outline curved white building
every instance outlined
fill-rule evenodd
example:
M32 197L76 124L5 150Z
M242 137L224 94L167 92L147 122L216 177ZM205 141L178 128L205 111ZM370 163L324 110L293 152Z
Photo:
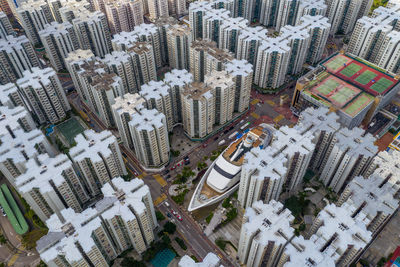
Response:
M188 211L193 211L213 204L225 198L238 188L239 184L244 155L255 147L264 147L269 144L272 138L272 130L266 124L262 124L252 129L236 140L224 150L224 151L212 164L202 178L194 193L188 208Z

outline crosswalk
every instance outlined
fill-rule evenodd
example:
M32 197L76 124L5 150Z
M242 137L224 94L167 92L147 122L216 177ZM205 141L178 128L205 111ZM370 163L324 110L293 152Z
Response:
M161 195L153 201L153 203L156 207L157 206L161 203L167 198L166 194L162 193L164 194Z
M162 175L157 174L153 175L153 176L159 184L163 187L167 185L167 182L160 176Z
M253 111L250 115L256 119L260 118L260 115L259 115L254 112Z
M272 120L276 123L277 123L283 119L285 117L281 114L279 115Z

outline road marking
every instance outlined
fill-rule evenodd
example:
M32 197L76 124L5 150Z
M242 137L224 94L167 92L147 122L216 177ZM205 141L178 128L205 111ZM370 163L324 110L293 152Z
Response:
M20 252L16 252L18 253L14 254L8 262L8 266L13 266L15 262L16 262L20 255ZM24 246L21 246L21 250L25 249L24 248Z
M269 105L273 106L277 105L271 100L266 100L265 103L266 101Z
M251 101L252 106L253 105L257 104L260 100L259 99L255 99Z
M277 123L283 119L285 117L281 114L279 115L272 120L276 123Z
M163 187L167 185L167 182L160 176L162 175L157 174L153 175L153 176L159 184Z
M251 115L253 117L256 119L258 119L260 116L254 112L252 112Z
M163 194L153 201L153 204L156 206L160 204L162 202L168 197L163 193Z

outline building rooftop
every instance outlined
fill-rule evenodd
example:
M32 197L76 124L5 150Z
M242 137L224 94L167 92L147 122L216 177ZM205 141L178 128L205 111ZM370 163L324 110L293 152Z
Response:
M40 37L46 37L50 35L56 36L60 36L64 35L69 34L69 31L67 30L72 30L73 26L68 22L59 23L54 21L49 24L45 24L44 27L44 29L40 31L39 32Z
M179 267L222 267L224 266L220 265L220 258L216 255L213 253L209 252L203 260L202 262L195 262L192 258L187 255L184 255L180 260L178 264Z
M23 77L17 80L16 84L17 84L18 87L26 88L25 87L37 88L41 88L49 84L53 84L54 83L53 79L56 74L55 70L54 69L49 67L43 69L36 67L34 67L30 69L32 70L25 70L23 73Z
M143 109L139 113L132 117L132 120L128 123L133 127L134 127L139 131L143 130L148 131L153 131L154 127L159 128L163 126L166 119L164 114L160 112L155 109Z
M92 51L90 50L86 50L78 49L68 53L68 57L65 59L66 63L70 63L68 64L75 63L81 63L81 65L84 61L92 59L92 61L95 57Z
M364 177L360 176L355 177L346 187L345 192L350 191L350 197L345 201L350 204L356 207L362 207L362 211L373 218L379 213L381 212L386 215L390 215L393 214L399 205L399 200L394 199L393 192L390 187L384 186L380 186L382 183L382 177L376 174L372 174L371 176L366 179Z
M145 100L143 97L136 93L134 94L128 93L124 95L116 98L115 97L115 102L112 106L113 111L119 113L117 114L128 113L132 116L134 114L145 108L144 107Z
M287 155L291 156L298 152L298 153L303 154L313 153L315 145L312 141L312 134L302 133L299 129L295 128L290 128L287 126L283 126L278 130L274 133L274 137L271 145L273 154L283 153Z
M95 162L103 161L102 157L107 157L113 153L110 148L110 145L118 143L117 142L116 138L110 131L106 130L98 133L93 130L87 130L80 134L75 137L76 146L75 146L70 149L69 154L73 160L79 162L87 158Z
M239 76L246 77L253 74L253 65L244 60L233 59L232 61L226 63L225 66L225 70L230 74L234 76Z
M37 245L40 257L46 261L52 260L61 254L66 257L69 262L78 261L84 258L76 245L78 241L83 251L88 252L95 246L95 242L92 238L92 232L102 226L102 219L110 219L116 216L120 216L127 221L134 220L136 217L129 207L132 207L137 214L141 214L147 208L143 202L143 197L149 193L148 187L140 179L134 179L129 182L125 182L122 178L118 177L113 179L102 187L104 198L95 204L94 208L89 208L80 213L76 213L70 208L61 211L61 215L65 221L61 221L57 215L53 214L45 223L49 229L49 233L38 241Z
M176 69L174 69L167 73L166 73L163 81L168 85L171 87L178 86L178 87L182 87L189 84L193 82L193 76L191 73L184 69L180 70Z
M66 182L62 172L72 168L72 163L65 154L60 154L54 158L50 158L47 154L41 154L35 159L29 159L26 164L26 172L17 177L15 181L16 186L19 192L24 193L31 191L34 188L38 189L42 194L49 192L54 192L53 186L49 183L50 179L56 186L60 186L62 183Z
M334 260L326 255L320 252L320 250L317 246L313 241L304 239L304 237L300 236L299 237L295 237L285 246L284 251L285 255L289 256L289 261L282 266L287 267L296 267L300 266L317 267L334 267L335 265Z
M210 94L211 88L207 86L203 83L199 82L194 82L185 86L182 92L182 95L192 99L194 100L198 100L204 97L208 98L207 99L211 97Z
M367 230L366 227L370 222L364 213L360 212L353 219L352 214L356 211L356 207L344 203L341 207L337 207L336 205L332 204L327 205L318 215L316 219L323 222L315 234L311 236L310 240L315 243L322 253L336 262L343 252L346 251L350 244L355 250L362 249L369 243L372 238L372 233ZM332 242L328 241L333 238Z
M376 140L374 136L369 133L365 133L363 129L356 127L352 129L343 128L338 131L335 136L337 140L336 146L338 146L342 151L346 151L347 154L356 156L361 155L365 157L373 157L378 151L378 147L374 144Z
M23 50L25 45L30 45L29 40L25 35L21 35L17 37L10 35L8 35L6 39L0 39L0 51L3 51L7 53L14 53L16 49L17 50Z
M269 204L265 204L261 201L254 202L252 208L247 208L245 214L246 222L242 226L246 231L247 236L254 234L258 234L255 237L261 245L267 245L269 241L273 241L277 245L279 244L284 245L294 234L294 229L290 225L294 218L294 217L289 210L284 208L282 203L272 200L271 200Z
M137 40L139 39L136 33L137 32L132 31L130 32L121 32L117 34L113 35L112 42L114 51L115 50L119 50L117 47L123 50L124 50L134 45Z
M151 101L149 100L153 99L157 100L169 96L169 87L162 81L156 81L152 80L146 84L141 85L140 95L147 101Z

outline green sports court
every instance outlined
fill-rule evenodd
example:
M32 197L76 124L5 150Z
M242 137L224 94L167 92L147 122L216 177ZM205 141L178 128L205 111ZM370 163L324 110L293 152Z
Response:
M76 118L73 117L63 122L55 127L61 138L65 140L70 146L74 143L74 139L78 134L82 133L86 130L85 129L82 125Z

